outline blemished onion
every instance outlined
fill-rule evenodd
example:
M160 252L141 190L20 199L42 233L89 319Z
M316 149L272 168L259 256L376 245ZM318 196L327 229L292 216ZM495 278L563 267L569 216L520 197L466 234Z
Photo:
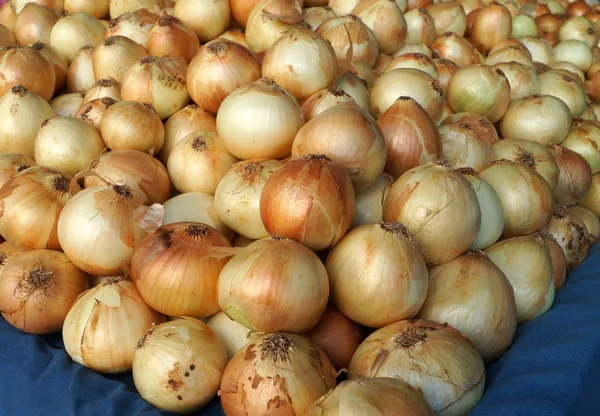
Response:
M121 90L121 84L113 78L109 78L107 79L99 79L86 93L84 97L84 102L87 103L93 100L105 98L110 98L117 102L122 100L120 92Z
M158 12L159 10L163 8L164 4L164 0L110 0L110 17L115 18L124 14L128 12L142 8Z
M595 46L598 39L598 30L595 24L582 16L572 16L562 23L558 31L559 41L578 40L583 42L590 48Z
M431 48L439 57L451 60L453 62L460 67L464 67L483 63L483 56L465 39L452 32L447 32L436 38L431 44Z
M471 183L476 194L481 212L481 226L475 239L469 249L472 250L480 250L488 247L495 243L500 237L504 228L504 214L501 202L497 193L490 183L481 177L476 171L471 168L462 168L457 170Z
M99 131L101 127L101 122L105 112L109 108L117 102L109 97L104 97L102 98L93 100L84 104L77 112L74 117L79 119L94 127Z
M159 16L144 8L128 12L117 17L111 20L109 26L108 33L109 37L122 36L129 38L139 44L144 48L148 48L148 43L151 30Z
M4 3L0 8L0 23L12 31L16 25L16 20L17 14L13 10L11 6L11 1L9 0Z
M66 94L60 95L52 99L49 103L52 109L56 116L70 117L74 117L77 112L81 107L84 103L84 94L80 93L70 93Z
M499 125L499 132L504 139L518 139L535 141L543 145L551 145L561 143L567 135L570 129L572 117L568 106L560 99L552 95L543 95L535 94L530 96L511 102Z
M231 360L240 349L257 336L257 334L228 317L224 312L220 311L214 315L207 321L207 325L219 338L222 341L227 353L227 359Z
M548 64L553 60L552 55L552 51L549 45L538 37L532 36L524 36L526 37L521 37L517 40L526 47L530 53L533 61Z
M568 207L561 205L556 205L554 211L553 216L549 224L547 230L556 240L563 250L566 258L568 267L571 270L583 262L587 255L590 245L590 237L584 221L580 217L569 211Z
M483 53L488 53L495 44L500 41L506 39L510 36L512 28L512 19L511 14L505 6L495 2L489 4L478 10L469 33L469 39L474 46Z
M540 174L549 184L553 194L554 194L558 184L559 176L559 168L552 152L544 146L532 140L506 139L497 142L493 144L494 159L497 160L503 159L524 164L528 166Z
M404 16L407 26L407 32L406 43L420 43L430 45L434 40L436 36L436 32L435 21L425 8L419 8L408 11Z
M271 175L262 191L260 205L261 217L266 230L272 235L291 238L316 251L332 247L342 238L349 229L355 212L355 197L350 177L345 168L323 155L310 155L299 157L289 161Z
M467 123L457 122L459 123L444 123L438 127L439 133L441 140L442 156L448 160L455 168L472 167L475 171L479 172L487 167L493 159L493 151L490 143L479 136L475 130Z
M230 4L231 12L233 20L243 28L246 28L247 22L250 14L253 8L260 0L230 0Z
M484 364L476 349L467 337L448 325L443 325L427 320L404 320L389 325L374 332L359 346L349 366L348 379L390 377L407 381L415 388L419 388L436 414L468 414L482 396L485 388L485 369ZM437 368L432 374L430 368Z
M439 77L434 63L432 59L427 56L423 54L417 53L407 53L399 56L395 58L390 62L386 68L386 71L392 70L398 68L412 68L420 70L428 74L437 80Z
M523 324L547 312L553 304L555 292L555 285L552 259L549 249L541 235L537 234L527 235L527 236L511 238L501 241L486 249L485 252L488 256L502 271L513 286L517 308L518 323Z
M35 165L35 161L30 157L17 153L0 153L0 188L18 173Z
M69 66L68 61L54 48L49 45L40 42L36 42L31 46L40 52L53 66L55 74L55 93L63 91L66 81L66 76Z
M267 332L284 331L301 333L315 327L326 307L330 292L327 271L316 254L300 244L288 238L276 237L269 237L254 242L243 248L229 260L218 277L218 306L233 320L255 331Z
M132 365L134 383L142 398L160 409L184 413L188 413L199 409L210 401L217 393L221 377L227 362L227 355L223 343L209 327L197 319L189 318L182 318L159 325L150 329L137 344Z
M223 374L220 387L220 400L225 414L233 416L241 416L246 414L261 415L274 411L283 414L303 415L313 402L336 386L336 372L326 355L308 339L299 335L276 332L260 336L241 349L228 364ZM279 380L279 385L271 381Z
M186 86L186 75L188 66L184 59L180 58L146 56L130 68L123 80L121 88L121 95L124 100L143 102L152 105L161 119L167 118L186 106L190 98Z
M348 416L361 416L365 414L392 414L396 411L400 414L412 414L426 416L433 416L434 414L421 392L402 380L384 377L370 378L348 380L344 381L335 388L313 403L304 415L309 416L318 416L326 414L336 414Z
M352 229L361 225L374 224L382 222L383 210L383 204L391 186L394 181L393 177L386 173L381 173L375 183L364 189L356 192L355 199L355 213L352 224Z
M69 93L76 92L84 93L94 86L96 81L95 78L93 66L93 59L94 48L90 46L85 46L79 50L70 65L66 77L66 87L65 91Z
M349 233L330 252L325 263L329 279L332 298L342 313L354 321L369 327L380 328L397 321L414 317L424 303L429 283L427 268L424 257L414 237L403 224L396 222L384 222L377 224L360 226Z
M110 0L99 0L91 2L87 0L64 0L64 8L65 12L71 14L77 12L84 12L89 14L99 19L109 16Z
M569 149L581 155L589 164L593 175L600 172L600 126L597 122L580 119L573 119L570 130L565 139L561 142L561 146Z
M10 0L10 6L15 13L20 13L27 4L32 2L38 4L43 5L52 9L58 13L62 13L64 10L63 5L64 7L64 0L33 0L35 1L27 0Z
M75 175L88 167L91 162L103 152L106 146L98 130L79 119L72 117L65 117L57 116L43 122L35 140L35 155L36 163L41 166L51 166L70 176Z
M581 220L584 224L588 232L589 238L589 243L590 247L598 241L600 234L600 221L596 215L592 212L586 208L577 205L568 207L569 214L573 215Z
M581 41L572 39L568 40L562 41L553 48L554 59L557 61L563 61L570 62L574 64L583 71L587 71L590 67L593 61L592 53L589 47Z
M305 21L309 26L312 30L316 31L321 24L327 20L336 16L335 12L330 8L326 6L321 7L312 7L303 9L303 17Z
M217 133L209 131L203 132L192 132L181 140L173 149L168 159L167 168L171 181L176 189L183 193L188 192L200 192L213 194L222 178L238 160L230 154L224 146Z
M41 334L51 333L60 330L71 307L76 298L89 287L87 275L72 264L64 253L51 250L35 250L15 255L4 268L0 282L0 310L4 318L12 325L26 333Z
M365 25L371 29L376 39L381 52L387 54L393 54L403 45L407 37L407 23L401 10L397 3L392 0L364 0L357 3L356 7L352 10L351 14L357 16Z
M246 40L245 34L242 30L238 29L230 29L222 34L219 38L231 41L245 47L246 49L250 50L250 48L247 43Z
M112 106L105 112L101 125L101 129L102 137L107 145L111 150L126 149L139 150L153 155L159 151L163 145L164 141L164 128L160 119L152 105L133 101L120 101Z
M115 35L106 38L95 47L93 61L94 72L96 80L113 78L119 82L123 82L128 71L133 65L148 54L144 47L128 37Z
M559 174L557 186L555 194L557 203L564 205L571 205L576 203L582 199L587 193L591 185L592 179L592 172L588 162L578 153L564 147L555 145L549 148L552 153L559 169Z
M485 65L474 65L469 67L459 69L452 78L449 83L447 93L447 99L449 104L454 112L472 112L485 116L490 122L494 123L501 119L509 107L510 101L510 85L505 75L500 69Z
M275 41L286 32L294 28L301 27L303 24L302 10L300 4L295 0L260 0L253 8L248 18L246 28L246 40L251 50L255 53L260 53L268 50Z
M551 70L539 75L540 87L540 93L552 95L562 100L569 108L574 117L579 117L583 112L587 103L585 90L582 83L578 80L576 76L567 75L556 70Z
M30 158L34 157L35 139L43 121L54 116L54 112L51 106L41 97L35 93L20 85L16 85L8 90L4 95L0 97L0 118L2 121L0 124L0 153L6 153L11 152L18 153Z
M202 43L216 39L221 34L226 31L229 25L231 14L229 0L179 0L175 3L174 12L174 16L183 22L183 24L194 31Z
M399 96L407 96L412 98L423 107L429 115L434 123L438 123L441 119L444 103L444 93L441 86L438 81L422 71L415 69L401 68L389 71L383 74L377 81L372 91L371 98L371 102L374 116L378 118L392 106Z
M0 49L0 65L2 68L2 77L0 77L0 96L5 95L12 87L20 85L35 93L48 102L53 95L56 83L56 77L52 63L48 60L37 50L31 47L21 46L10 46Z
M485 117L475 113L461 112L463 113L456 113L449 116L441 123L442 125L464 123L468 125L481 139L486 141L491 144L493 144L500 140L493 124Z
M447 263L429 268L430 285L426 300L418 314L418 318L439 322L446 322L467 336L473 343L485 363L491 363L501 356L511 345L517 326L517 310L513 288L503 272L482 252L468 252Z
M6 266L15 258L20 254L26 252L27 249L11 244L5 240L4 242L0 243L0 275Z
M188 68L186 77L188 90L191 97L202 109L216 114L223 100L236 89L259 79L261 75L261 68L251 52L239 44L223 39L218 39L203 46L193 59Z
M451 32L455 33L459 36L463 37L465 34L467 26L467 17L464 8L457 2L441 2L443 3L434 4L427 6L426 9L435 21L436 34L439 36L447 32Z
M384 203L383 221L398 221L406 225L409 231L414 235L425 256L427 263L432 264L444 263L458 256L467 250L475 240L481 225L481 213L476 194L471 184L445 161L440 161L417 167L403 174L392 186ZM444 235L445 239L440 239L439 235Z
M62 332L65 349L72 359L76 362L101 373L124 373L130 371L137 343L150 328L165 321L164 316L153 310L145 304L132 282L120 277L113 277L86 291L76 300L66 317Z
M15 23L14 36L20 45L30 45L37 42L50 43L50 35L53 26L60 16L52 9L46 6L32 2L26 4L18 14Z
M50 44L55 48L70 62L74 59L79 49L85 46L90 46L94 47L102 42L105 36L106 28L98 19L86 13L78 12L63 17L56 22L52 29L50 37Z
M144 238L136 247L131 263L131 276L145 303L154 309L169 316L181 316L208 317L219 311L217 292L217 283L220 273L227 262L227 256L233 255L229 241L215 229L205 224L193 222L180 222L163 226Z
M303 101L301 106L304 114L305 120L308 121L315 117L324 111L339 104L355 101L343 90L335 85L334 86L320 90L308 97Z
M345 167L356 190L363 189L372 184L383 171L386 161L387 154L386 143L383 134L375 121L369 114L354 103L344 103L327 109L300 128L294 140L292 148L292 157L311 154L324 154L333 161Z
M150 33L148 44L148 51L152 56L163 57L169 56L182 58L189 63L192 59L200 47L200 43L194 31L189 28L174 16L164 15L157 20Z
M219 217L225 224L239 234L251 239L259 239L269 236L260 218L260 200L263 188L272 174L284 164L280 161L268 159L257 159L237 163L226 173L220 181L215 191L214 204Z
M434 63L438 76L438 80L440 83L445 95L447 92L447 88L450 80L458 70L459 66L452 61L448 59L443 58L434 59Z
M510 100L512 101L527 97L531 95L538 94L540 89L538 75L533 67L516 62L511 61L496 64L495 67L501 69L508 81L510 86Z
M479 174L494 187L501 201L504 214L505 225L502 237L506 238L520 236L540 231L546 227L551 218L554 206L554 198L551 187L541 175L527 165L506 160L500 160L494 162Z
M60 250L56 227L60 213L67 202L72 196L69 187L70 177L56 170L40 166L33 166L14 175L0 190L0 233L9 243L32 250L37 249L43 249ZM80 188L76 187L73 193Z
M289 154L296 134L305 121L302 110L296 99L273 81L267 78L261 78L234 91L223 101L217 115L217 130L222 141L229 152L239 159L268 158L279 159Z
M328 306L318 323L307 333L307 337L323 351L337 370L347 368L354 353L364 338L362 334L361 327L336 309Z
M366 81L363 80L350 71L345 71L344 73L339 75L334 81L334 85L338 87L346 93L362 108L370 114L372 114L370 98L370 95Z
M555 288L555 292L564 285L568 270L566 257L562 248L556 240L554 236L545 231L539 233L539 235L546 244L552 260L553 276Z
M112 183L120 185L127 184L143 197L145 204L163 203L170 198L170 181L166 168L156 159L146 153L135 150L122 149L105 153L98 157L89 165L88 169L94 172L99 176ZM89 176L84 178L84 187L88 188L102 184L101 180L96 176Z

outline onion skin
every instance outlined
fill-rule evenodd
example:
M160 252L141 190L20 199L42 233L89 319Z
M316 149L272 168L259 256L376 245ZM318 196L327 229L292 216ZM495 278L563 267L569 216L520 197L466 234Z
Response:
M0 64L3 68L2 72L3 76L0 80L0 96L4 95L14 86L21 85L30 91L37 94L47 101L49 101L54 93L56 82L56 75L52 64L37 50L31 47L19 46L10 46L0 49Z
M335 86L320 90L308 97L303 101L301 106L305 117L305 120L308 121L315 117L324 111L339 104L350 102L354 102L353 98L342 89L340 87L333 85Z
M143 7L142 9L128 12L112 19L109 24L108 35L112 37L117 36L123 36L131 39L146 49L148 45L151 30L154 24L159 17L158 15L153 13Z
M105 79L104 78L97 81L92 88L89 89L85 94L84 99L84 103L88 103L96 99L109 98L117 102L122 101L121 94L121 84L113 78L109 78Z
M543 232L539 234L546 244L552 259L552 264L555 287L555 292L564 285L568 271L567 262L566 257L562 248L557 242L554 236L546 232Z
M596 217L594 213L587 209L583 207L577 205L568 207L569 213L575 216L581 220L585 225L589 235L589 239L590 247L596 243L600 235L600 220Z
M97 45L94 51L93 60L94 73L96 80L112 78L121 83L123 82L130 68L137 62L149 54L145 48L134 40L124 36L117 35L106 37L101 43Z
M455 124L443 124L438 127L441 139L443 157L447 159L455 168L472 167L475 171L479 172L487 167L493 159L494 152L490 143L482 138L472 129L470 124L460 122Z
M386 198L390 188L394 181L392 176L386 173L382 173L375 183L363 190L356 192L355 197L355 213L351 228L355 228L361 225L374 224L382 222L383 208L383 204Z
M484 59L482 55L465 39L452 32L446 32L434 40L431 44L431 48L439 57L450 60L460 67L466 67L472 65L482 64Z
M35 165L35 161L33 159L18 153L0 153L0 188L6 183L12 179L18 173Z
M372 115L372 112L370 100L370 95L367 82L360 78L350 71L345 71L344 73L339 75L334 81L334 85L342 90L352 98L359 106ZM306 103L306 101L302 104Z
M55 95L63 91L66 81L66 77L69 66L68 60L54 48L49 45L37 42L31 46L42 54L53 66L55 74Z
M0 275L6 266L15 258L22 253L26 252L28 250L21 247L11 244L7 241L3 241L0 245Z
M561 146L576 152L582 156L589 164L593 175L600 172L600 125L596 122L575 118L571 124L571 128L566 137L561 143Z
M231 360L240 349L257 336L258 335L249 329L229 318L224 312L220 311L209 318L206 324L218 337L222 341L227 353L227 359Z
M497 132L493 124L485 117L475 113L461 112L449 115L440 125L457 124L462 123L467 124L474 133L481 139L493 145L500 140Z
M560 205L556 205L553 216L548 226L547 230L556 240L563 250L566 258L569 270L573 269L583 262L587 256L590 245L590 238L589 233L584 221L580 217L569 211L567 207Z
M556 146L549 146L559 169L559 174L556 192L556 203L564 205L571 205L576 203L582 199L587 193L592 183L592 172L588 162L579 154L565 147L554 145Z
M188 63L192 60L200 47L200 43L195 33L174 16L166 16L162 15L156 22L150 33L148 41L148 51L150 55L160 57L170 56L183 58Z
M578 204L582 206L593 212L596 216L600 218L600 174L592 175L592 179L590 187L586 195Z
M372 30L378 45L381 52L387 54L393 54L403 45L407 37L407 23L403 14L398 5L395 1L381 0L362 0L357 3L356 7L352 10L351 14L356 16Z
M512 19L509 10L504 6L498 3L491 3L478 11L474 20L473 25L469 32L469 40L483 53L488 53L495 44L499 41L506 39L510 36L512 29Z

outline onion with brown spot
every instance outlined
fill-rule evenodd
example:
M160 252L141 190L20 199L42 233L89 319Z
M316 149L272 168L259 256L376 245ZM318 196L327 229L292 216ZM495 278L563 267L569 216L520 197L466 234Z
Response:
M113 99L109 97L104 97L102 98L96 99L86 103L79 109L75 115L75 117L83 121L89 125L95 128L99 131L101 127L101 122L105 112L113 105L117 102Z
M485 117L475 113L463 112L452 114L442 121L441 125L455 124L462 123L467 124L474 133L481 139L493 145L500 140L498 134L494 125Z
M579 154L567 148L555 145L549 148L552 153L559 169L559 174L556 192L556 201L558 204L569 205L576 203L582 199L587 193L592 181L592 171L587 161Z
M597 241L600 236L600 221L593 212L584 207L575 205L568 207L569 213L579 218L585 225L589 235L590 248Z
M557 205L554 210L554 214L548 226L547 231L553 236L564 251L569 269L571 270L583 262L587 256L590 245L590 236L584 221L573 212L569 211L568 207L561 205Z

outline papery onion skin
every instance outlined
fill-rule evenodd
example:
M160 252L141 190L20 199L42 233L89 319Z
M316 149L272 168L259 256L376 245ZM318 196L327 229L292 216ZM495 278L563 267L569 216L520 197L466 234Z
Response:
M590 245L590 238L589 233L584 221L580 217L569 211L567 207L562 205L556 205L552 219L548 225L547 230L556 240L563 250L566 258L569 270L573 269L583 262L587 256Z
M232 17L242 28L245 28L247 24L248 18L253 8L260 0L230 0L230 5L231 9Z
M35 48L22 46L10 46L0 49L0 63L3 76L0 80L0 95L6 94L12 87L21 85L30 91L37 94L48 102L53 95L56 83L56 75L52 64Z
M556 146L549 146L559 169L559 174L556 191L556 203L564 205L569 205L574 204L581 200L587 193L592 181L592 171L587 161L579 154L565 147L554 145Z
M70 62L73 60L78 50L85 46L90 46L94 47L100 43L104 38L106 31L106 27L97 19L87 13L77 12L60 18L53 27L50 36L50 44L54 47Z
M31 158L18 153L0 153L0 188L17 174L20 172L33 166L35 166L35 161Z
M303 101L301 106L305 117L305 120L308 121L315 117L324 111L336 105L349 102L354 102L353 98L340 88L334 85L335 86L320 90L308 97Z
M503 71L509 82L511 89L510 97L512 101L526 97L535 94L539 93L539 80L536 72L534 68L517 62L508 62L506 63L499 63L494 66Z
M105 112L109 108L117 102L109 97L104 97L102 98L93 100L84 104L77 112L74 117L86 122L89 125L100 131L101 126L101 122Z
M442 151L443 156L456 168L471 167L478 172L484 169L490 164L493 159L494 152L490 143L480 137L470 124L460 122L455 124L443 124L438 127L441 139Z
M134 40L124 36L117 35L106 37L101 43L97 45L94 51L93 60L94 73L97 80L112 78L119 82L123 82L129 69L137 62L148 54L145 48Z
M303 9L303 17L305 21L312 30L316 31L321 24L325 21L329 19L337 16L335 12L330 8L326 5L321 6L310 7Z
M579 117L585 109L586 101L586 94L582 83L574 75L562 73L556 70L551 70L539 75L540 87L540 93L552 95L564 101L569 108L573 117Z
M393 54L403 45L407 37L407 23L399 6L395 1L381 0L364 0L358 2L352 11L351 14L356 16L372 30L381 52L387 54Z
M186 26L193 30L197 34L200 41L204 43L215 39L229 27L231 11L230 10L230 4L228 0L178 0L175 4L174 16L181 20Z
M475 133L481 139L486 141L492 145L500 140L495 127L486 117L475 113L463 112L452 114L442 121L441 125L464 123L468 125Z
M231 360L240 349L257 336L258 335L249 329L228 317L224 312L221 311L209 317L211 318L207 322L207 326L216 334L223 343L227 353L227 359Z
M108 35L112 37L117 36L123 36L129 38L145 48L147 48L151 30L159 16L143 8L141 9L129 12L112 19L109 24Z
M31 46L42 54L53 66L55 74L55 95L63 91L66 81L66 75L69 67L69 63L63 55L50 45L39 42L36 42Z
M436 30L436 34L439 36L446 32L453 32L462 37L465 35L467 24L467 17L464 8L457 2L449 2L447 3L441 3L430 5L426 8L430 15L434 18Z
M351 228L355 228L361 225L374 224L382 222L383 210L383 205L391 186L394 182L393 176L383 172L374 183L368 187L355 193L355 213Z
M574 118L571 124L571 128L565 138L561 143L561 146L578 153L587 161L590 166L593 176L600 171L600 126L597 122Z
M584 198L580 200L578 204L588 209L593 212L596 216L600 218L600 174L592 175L592 180L589 189Z
M159 18L150 32L148 43L148 51L150 55L161 57L169 56L182 58L189 63L193 58L200 47L200 43L195 33L174 16L166 16L164 15Z
M334 85L342 90L352 98L359 106L372 115L372 112L370 100L370 95L367 82L360 78L350 71L345 71L344 73L339 75L334 81Z
M26 252L27 249L11 244L7 241L3 241L0 245L0 275L6 266L16 257L20 254Z

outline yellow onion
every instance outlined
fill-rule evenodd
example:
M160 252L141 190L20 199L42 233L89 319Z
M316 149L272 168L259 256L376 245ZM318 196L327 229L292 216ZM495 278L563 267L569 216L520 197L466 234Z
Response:
M554 47L553 51L554 59L557 61L564 61L571 62L583 71L587 71L590 67L592 63L592 54L590 49L586 44L581 41L574 39L562 41Z
M360 0L329 0L328 5L338 16L347 15L351 14L352 10L357 6Z
M301 333L310 329L316 325L324 311L329 297L329 285L326 270L317 255L307 248L292 240L280 237L269 237L254 242L243 248L229 260L218 277L218 296L220 308L233 320L255 331L267 332L284 331Z
M105 113L101 125L101 129L102 137L107 145L111 150L126 149L139 150L153 155L160 150L164 142L164 128L160 119L152 105L133 101L121 101L110 107Z
M167 15L163 15L157 20L150 33L148 44L148 51L152 56L161 57L169 56L182 58L189 63L197 52L200 46L199 40L194 31L183 24L180 20L175 17Z
M544 146L534 141L518 139L506 139L494 143L493 147L494 159L498 161L502 159L524 164L531 168L541 175L547 182L550 186L553 195L557 188L559 177L559 168L552 152Z
M510 62L517 62L532 68L534 68L534 64L530 56L529 51L525 48L520 48L516 46L512 45L490 53L487 57L484 62L487 65L495 66L499 63Z
M441 2L443 3L434 4L427 6L426 9L435 21L436 34L439 36L447 32L452 32L461 37L464 37L467 27L467 17L464 8L457 2Z
M468 16L472 11L483 8L484 7L486 3L482 0L457 0L457 3L461 4L467 15Z
M332 390L313 403L304 415L309 416L318 416L326 414L336 414L348 416L360 416L366 414L398 414L430 416L434 414L421 392L402 380L384 377L370 378L347 380L339 384L337 388Z
M437 80L439 76L433 60L427 56L419 53L407 53L399 56L393 59L388 65L385 72L398 68L411 68L420 70L428 74Z
M179 0L175 3L174 10L174 16L183 22L183 24L194 31L202 43L216 39L221 34L226 31L229 25L231 12L229 1L225 0Z
M554 236L545 231L536 234L545 242L552 260L553 276L555 291L561 288L565 282L568 270L566 258L561 246L557 242Z
M111 20L109 25L108 34L110 37L121 36L129 38L139 44L144 48L148 48L148 44L151 30L159 16L144 8L125 13Z
M516 52L519 51L523 54L517 55L518 56L531 60L531 55L526 46L516 39L505 39L496 43L490 50L488 56L504 50L509 57L511 53L507 51L512 50Z
M403 174L392 186L384 203L383 221L398 221L406 225L410 232L414 235L425 256L426 261L430 264L444 263L458 256L467 250L475 240L481 225L481 213L474 189L468 181L445 161L440 161L417 167ZM439 235L445 235L442 240Z
M35 161L31 158L17 153L0 153L0 188L18 173L35 165Z
M218 39L203 46L190 63L187 72L187 87L192 99L204 110L216 113L225 98L236 89L259 79L261 75L261 68L251 53L244 47L236 43L222 39Z
M326 6L321 7L311 7L303 9L303 17L305 21L309 26L312 30L316 31L321 24L327 20L336 16L335 12L330 8ZM243 0L239 0L240 2L244 2ZM232 6L233 9L233 3Z
M262 191L260 205L261 217L266 230L272 235L291 238L316 251L332 247L339 241L349 229L355 212L355 197L350 177L344 168L323 155L309 155L296 158L287 162L271 175Z
M432 50L440 57L450 60L460 67L464 67L483 63L483 56L465 39L452 32L447 32L436 38L431 44Z
M171 181L176 189L183 193L188 192L200 192L213 194L222 178L238 160L230 154L224 146L217 133L209 131L203 132L192 132L181 140L173 149L168 159L167 167Z
M597 242L600 235L600 221L596 215L591 211L586 208L577 205L568 207L569 214L570 214L580 219L584 224L588 232L589 237L589 241L590 247Z
M341 240L328 255L325 265L329 277L332 299L341 312L354 321L366 326L380 328L397 321L413 317L419 310L425 300L429 283L426 262L414 237L403 224L396 222L383 222L378 224L360 226L352 231Z
M512 101L527 97L539 93L540 87L538 76L534 68L530 66L517 62L512 61L495 64L495 67L500 69L506 77L510 86L510 100Z
M370 114L372 115L370 99L370 95L367 84L364 80L358 77L353 73L349 71L346 71L335 78L334 85L342 90L350 96L356 103L358 105ZM303 104L309 99L307 98Z
M79 188L78 186L71 192L69 188L70 177L56 170L40 166L33 166L14 175L0 190L0 233L9 243L32 250L37 249L43 249L60 250L56 227L60 213L67 202Z
M245 34L242 30L238 29L230 29L222 34L219 38L219 39L223 39L231 41L243 46L247 49L250 50L250 49L246 41Z
M121 90L121 84L113 78L106 79L99 79L86 93L84 97L85 104L93 100L105 98L110 98L116 102L120 101L122 100L120 92Z
M551 95L541 95L536 94L511 102L507 110L499 124L499 132L504 139L518 139L535 141L543 145L549 145L561 143L569 132L571 121L571 114L566 104L560 99Z
M124 14L128 12L142 8L148 9L149 10L158 11L163 8L164 4L164 0L110 0L110 17L115 18Z
M421 391L434 412L439 415L468 414L482 396L485 388L485 369L484 364L476 349L467 337L448 325L443 325L427 320L406 320L391 324L374 332L359 346L350 364L348 374L350 379L365 378L391 377L406 381L413 387ZM431 373L431 367L437 370Z
M61 329L71 306L78 296L89 287L87 275L75 267L63 253L56 251L43 249L25 252L12 257L2 272L2 278L0 282L0 310L4 318L12 325L26 333L41 334L52 333Z
M522 44L527 48L531 55L532 61L537 62L548 64L553 60L552 55L552 51L549 45L538 37L532 36L526 36L524 37L519 37L518 41Z
M406 42L409 43L419 44L420 43L430 45L434 40L436 36L436 28L434 19L425 8L417 8L407 12L404 16L407 26L407 33Z
M588 162L579 154L567 148L557 145L549 147L552 153L559 169L558 181L556 191L556 203L564 205L569 205L574 204L581 200L587 194L592 182L592 172Z
M10 0L7 0L0 8L0 23L10 30L14 29L16 25L16 20L17 14L13 11Z
M470 130L481 139L491 144L493 144L500 140L493 124L485 117L475 113L463 112L459 113L455 113L448 116L440 125L449 125L462 123L469 126Z
M135 150L122 149L105 153L98 157L89 165L88 169L94 172L99 176L89 176L84 179L85 188L102 184L101 177L115 184L121 185L126 184L144 198L144 204L163 203L170 198L170 180L166 169L159 161L146 153Z
M216 230L208 225L194 222L180 222L163 226L142 240L136 248L131 263L131 276L145 303L154 309L169 316L182 316L207 317L219 311L217 292L217 282L219 274L227 262L226 257L233 254L232 250L224 250L231 247L228 240Z
M231 360L240 349L257 336L257 334L244 326L229 318L224 312L220 311L214 315L207 321L207 325L218 337L222 342L227 353L227 360Z
M101 123L103 116L107 109L116 103L116 101L109 97L104 97L102 98L96 99L86 103L78 110L74 117L80 119L85 122L99 131L101 127Z
M214 204L219 217L225 224L239 234L251 239L259 239L269 236L260 218L260 200L262 191L267 181L274 172L284 164L280 161L267 159L257 159L236 163L221 179L215 191Z
M583 41L589 48L595 47L598 39L598 30L594 23L581 16L572 16L567 19L560 27L558 30L558 34L560 41L575 40Z
M50 43L50 36L52 28L55 23L59 18L58 14L52 9L44 5L31 2L26 4L16 18L14 32L14 36L20 45L30 45L37 42Z
M534 18L530 16L522 14L520 14L512 17L512 22L511 37L518 38L524 36L537 36L538 32L535 22Z
M119 82L123 82L128 71L137 62L148 54L144 47L128 37L115 35L106 38L94 49L93 62L94 72L96 80L113 78Z
M588 104L581 117L582 118L586 120L597 121L598 121L598 119L591 105Z
M288 31L294 28L300 27L304 24L302 14L302 10L300 4L295 0L260 0L253 8L248 18L246 28L246 40L251 50L255 53L260 53L268 50L278 38Z
M78 51L85 46L90 46L94 47L103 41L106 31L105 26L97 19L86 13L78 12L63 17L56 22L52 29L50 37L50 44L55 48L70 62L74 59Z
M22 253L26 252L27 249L13 245L6 241L0 243L0 275L6 266L15 258Z
M455 168L472 167L475 171L479 172L487 167L493 159L493 151L490 143L480 137L470 124L459 122L457 123L445 123L439 126L438 130L441 140L442 152L442 156L447 159Z
M66 13L71 14L77 12L84 12L89 14L99 19L109 16L109 7L110 0L99 0L91 2L87 0L64 0L64 8Z
M469 33L469 39L474 46L483 53L488 53L495 44L500 41L506 39L510 36L512 29L512 19L511 14L505 6L495 2L489 4L478 10Z
M157 156L162 163L166 165L169 156L174 147L187 135L195 131L216 131L216 122L215 117L205 111L195 104L191 104L178 111L169 118L164 124L165 136L164 144Z
M303 415L313 402L336 386L336 372L326 355L308 339L298 335L277 332L263 335L253 340L237 353L227 365L223 374L220 387L220 400L224 413L231 416L254 415L263 415L268 413Z
M433 53L431 48L427 45L422 44L418 43L405 43L399 50L392 55L392 57L396 57L406 53L421 53L433 58Z
M306 120L308 121L317 116L326 110L337 105L350 102L354 103L354 100L342 89L334 85L335 86L320 90L308 97L302 102L302 109Z
M372 91L374 85L377 80L381 75L381 73L370 66L366 62L361 60L353 59L348 67L347 72L350 72L354 74L359 78L364 81L369 91Z
M74 117L77 112L81 107L84 103L84 94L80 93L72 93L60 95L51 100L49 103L52 109L56 116L70 117Z
M165 317L146 306L132 282L120 277L112 277L97 286L86 291L76 300L66 317L62 332L65 349L74 361L101 373L124 373L130 371L137 344L147 330L157 324L164 322Z
M377 81L371 95L371 102L374 116L378 118L392 106L399 96L407 96L412 98L426 110L433 122L437 124L441 119L444 103L444 93L438 81L422 71L415 69L402 68L389 71L382 75Z
M0 49L0 67L2 67L2 77L0 77L0 96L5 95L12 87L21 85L42 98L47 101L53 96L56 83L56 77L52 63L48 60L35 48L22 46L9 46L4 48Z
M569 108L574 117L579 117L585 109L586 103L586 95L585 90L582 84L576 77L559 72L556 70L551 70L539 75L540 87L540 93L552 95L562 100Z
M364 338L360 326L333 307L327 307L318 323L307 333L307 337L324 352L336 369L339 370L347 368L353 355L357 348Z
M2 121L0 124L0 153L5 153L12 152L19 153L27 157L34 157L35 139L43 121L54 116L54 112L50 105L41 97L35 93L20 85L16 85L9 89L4 95L0 97L0 118Z
M35 1L27 0L10 0L10 6L15 13L20 13L28 3L36 3L48 7L52 9L57 13L62 13L64 10L63 5L64 7L64 0L33 0Z
M600 126L597 122L580 119L573 119L570 130L565 139L561 142L561 146L578 153L587 161L590 166L593 175L600 172Z
M559 29L568 18L565 14L558 14L546 13L535 18L537 29L538 27L538 32L553 33L558 34Z
M381 52L387 54L393 54L403 45L407 37L407 23L401 10L397 3L392 0L364 0L358 2L350 14L357 16L365 25L371 29L376 39Z
M395 180L388 173L381 173L375 183L364 189L356 192L355 199L355 213L351 228L355 228L361 225L381 223L383 214L383 204L391 186Z
M136 388L144 399L160 409L177 412L188 413L199 409L210 401L217 393L219 383L227 362L227 355L222 342L210 328L199 320L191 318L182 318L150 328L137 345L133 359L133 377Z
M229 152L239 159L266 158L280 159L290 153L294 137L304 122L304 116L301 108L296 99L273 81L267 78L263 78L239 88L227 96L223 102L217 115L217 130L222 141Z
M437 58L439 59L434 59L434 63L440 84L441 85L445 95L446 95L448 85L452 77L459 70L459 66L452 61L448 59L444 58ZM444 120L444 118L441 119Z
M519 11L520 15L522 15L534 18L550 13L550 10L546 4L534 2L530 2L525 4L521 7Z
M556 240L563 250L566 258L569 269L573 269L584 261L588 253L590 245L590 235L585 223L580 217L569 211L568 207L561 205L556 205L554 211L553 216L548 226L547 230Z
M68 61L54 48L47 44L37 42L32 45L32 47L40 52L53 66L55 74L55 93L62 92L66 83L67 72L69 67Z
M85 46L78 51L71 63L67 72L66 79L66 87L65 91L69 93L78 92L83 93L93 87L96 81L94 73L92 56L93 58L94 48L89 46Z
M245 28L250 14L253 8L260 0L230 0L231 13L233 20L243 28Z

